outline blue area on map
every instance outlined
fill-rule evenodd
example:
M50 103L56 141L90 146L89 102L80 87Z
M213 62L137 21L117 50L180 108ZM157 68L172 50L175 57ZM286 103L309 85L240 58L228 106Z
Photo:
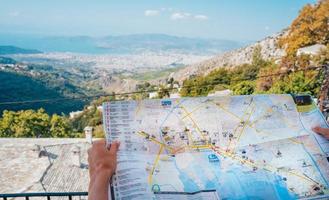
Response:
M201 152L193 155L198 161L202 161L206 167L212 171L216 178L211 180L208 179L202 167L196 167L192 169L198 176L205 188L199 188L198 184L183 170L181 170L176 166L180 174L179 177L183 184L185 192L194 192L202 190L212 190L216 189L221 199L244 200L254 199L279 200L283 199L288 200L293 199L297 199L296 195L289 192L285 182L282 177L274 173L259 169L255 171L245 169L247 168L239 165L232 166L227 172L220 170L220 159L225 159L220 156L216 156L219 160L218 162L213 162L209 161L209 157L213 158L213 152L209 151L205 152Z
M161 100L161 105L164 106L170 106L172 104L171 100L163 100L162 102Z

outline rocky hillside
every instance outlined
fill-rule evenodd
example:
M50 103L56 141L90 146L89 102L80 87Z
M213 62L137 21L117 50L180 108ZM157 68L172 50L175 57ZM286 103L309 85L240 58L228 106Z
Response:
M171 74L172 77L180 82L186 79L196 75L205 75L207 74L216 68L221 67L234 67L246 63L250 64L252 60L252 56L254 48L259 45L262 49L261 53L264 59L267 60L273 59L279 61L281 57L285 55L285 50L281 49L277 46L277 42L279 38L283 36L286 32L281 32L279 33L268 37L262 40L248 46L238 49L221 54L210 59L197 64L191 65L175 73Z

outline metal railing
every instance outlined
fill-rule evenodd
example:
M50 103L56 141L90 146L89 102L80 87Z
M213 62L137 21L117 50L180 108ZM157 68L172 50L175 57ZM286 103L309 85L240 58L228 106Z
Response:
M30 197L45 197L45 199L50 200L52 196L53 197L68 197L69 200L71 200L74 198L72 197L77 197L88 196L88 192L45 192L43 193L20 193L4 194L0 194L0 199L6 200L8 199L20 197L25 197L25 200L30 200L34 199Z

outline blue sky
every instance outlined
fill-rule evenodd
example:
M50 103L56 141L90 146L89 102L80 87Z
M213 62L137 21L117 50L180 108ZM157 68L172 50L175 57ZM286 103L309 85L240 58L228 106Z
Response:
M299 10L307 3L314 3L316 0L118 0L116 1L110 0L30 0L26 1L22 0L0 0L0 33L17 33L47 35L85 35L94 36L119 35L145 33L161 33L180 36L208 38L229 39L233 40L248 41L257 40L279 31L288 26L297 15Z

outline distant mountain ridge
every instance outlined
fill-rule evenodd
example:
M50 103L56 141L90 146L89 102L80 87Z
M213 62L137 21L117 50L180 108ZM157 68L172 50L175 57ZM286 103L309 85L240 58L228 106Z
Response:
M0 55L17 54L30 54L41 53L43 52L33 49L26 49L14 46L6 45L4 46L0 46Z
M261 51L262 57L266 60L278 60L282 58L286 54L285 50L278 47L277 42L279 38L286 34L286 30L281 32L265 38L264 39L242 48L220 54L208 60L195 64L188 66L181 70L171 75L174 79L181 82L193 76L200 75L205 75L209 73L213 70L217 68L224 67L233 67L244 64L250 64L252 60L252 55L254 50L256 46L261 46Z
M10 35L0 34L0 44L7 45L11 45L34 49L38 49L45 52L72 52L79 53L102 54L124 54L139 53L147 51L157 52L162 51L173 51L181 53L212 54L214 54L231 50L238 48L244 45L244 42L220 39L211 39L193 38L173 36L164 34L138 34L114 36L97 37L81 36L46 36L14 35Z

